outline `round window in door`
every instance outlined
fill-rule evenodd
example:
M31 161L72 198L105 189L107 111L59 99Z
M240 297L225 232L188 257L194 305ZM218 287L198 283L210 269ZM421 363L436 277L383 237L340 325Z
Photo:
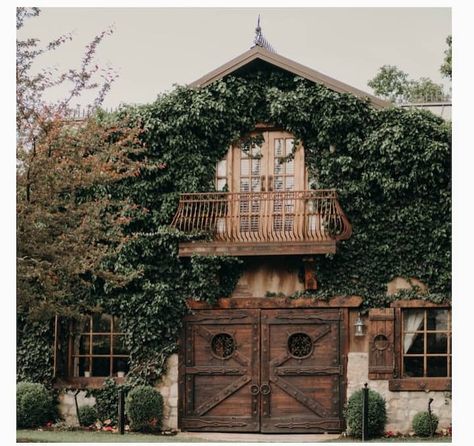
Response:
M313 343L310 336L308 334L299 332L291 334L288 339L288 350L290 354L293 358L300 359L306 358L310 356L313 350Z
M229 359L234 352L236 348L236 344L234 338L230 334L226 333L218 333L212 337L211 344L211 349L214 356L220 359Z

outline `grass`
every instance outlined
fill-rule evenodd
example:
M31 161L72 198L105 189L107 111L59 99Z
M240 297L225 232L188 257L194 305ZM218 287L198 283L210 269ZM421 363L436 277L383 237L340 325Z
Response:
M402 443L409 442L407 443L416 442L439 442L452 443L452 437L446 436L424 437L413 437L384 437L372 439L368 440L368 442L387 442ZM333 440L329 440L326 442L361 442L361 440L350 437L340 437L339 439Z
M17 430L17 442L22 443L38 442L63 443L72 443L76 442L83 443L142 443L171 442L210 442L199 438L194 438L165 435L158 435L134 433L126 432L124 436L115 433L100 431L49 431L27 430Z

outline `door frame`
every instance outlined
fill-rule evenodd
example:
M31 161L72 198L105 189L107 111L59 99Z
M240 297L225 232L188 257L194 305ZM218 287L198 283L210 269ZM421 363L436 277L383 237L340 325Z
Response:
M350 308L358 308L362 303L363 299L359 296L338 296L326 301L316 301L311 298L299 298L295 299L281 298L220 298L214 306L206 303L192 300L188 300L188 307L192 310L227 310L243 308L248 309L307 309L326 308L339 309L341 314L340 333L340 347L341 365L343 369L342 379L340 381L340 410L342 415L342 409L346 403L347 397L347 365L349 346L350 331L349 320L349 312ZM185 324L183 324L181 331L181 335L178 341L179 350L178 355L179 359L178 366L178 428L182 428L182 419L184 415L184 404L185 384L184 380L185 374L185 355L184 351L185 345Z

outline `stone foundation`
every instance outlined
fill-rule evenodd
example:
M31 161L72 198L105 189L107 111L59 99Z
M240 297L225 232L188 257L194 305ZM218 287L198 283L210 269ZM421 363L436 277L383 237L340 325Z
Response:
M167 361L167 372L156 386L157 389L163 397L164 407L163 429L177 429L178 423L178 354L172 354Z
M427 410L429 398L433 398L433 402L431 406L432 410L439 418L438 430L448 427L451 423L451 400L448 392L432 391L427 392L417 391L403 391L391 392L388 388L388 380L368 380L368 353L349 353L348 357L347 384L347 399L356 391L360 389L367 383L369 388L378 392L385 398L387 405L387 420L386 431L409 433L412 429L411 425L414 415L419 412Z
M76 408L74 398L74 391L67 391L63 392L59 395L59 411L60 415L64 418L65 422L72 426L77 426L79 425L76 412ZM77 396L78 407L88 405L92 406L95 405L95 397L86 397L86 391L80 391Z
M167 374L163 376L161 380L156 386L157 390L163 395L164 408L163 429L177 429L178 421L178 415L177 411L178 401L178 354L173 354L168 358L167 365ZM59 397L59 413L69 425L77 426L78 424L74 399L74 392L70 391L66 391L61 393ZM91 405L95 405L95 397L86 397L86 391L80 391L77 396L78 406Z

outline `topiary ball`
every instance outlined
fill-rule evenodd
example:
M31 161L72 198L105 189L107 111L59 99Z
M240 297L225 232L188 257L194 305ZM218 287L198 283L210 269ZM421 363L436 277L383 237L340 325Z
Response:
M163 400L162 396L157 390L150 386L142 385L134 388L129 392L126 399L125 410L130 422L130 428L135 431L150 432L160 431L162 426L163 404Z
M412 423L412 427L416 435L422 437L428 437L434 434L438 426L439 419L435 414L431 413L431 429L430 426L430 415L427 410L416 414L413 419Z
M35 428L43 425L53 417L54 411L54 405L52 396L43 384L27 382L21 382L17 384L17 407L17 428Z
M383 397L375 391L369 389L368 418L368 433L369 437L376 437L381 436L384 432L385 425L387 420L386 411L386 403ZM362 397L363 392L362 389L353 393L349 399L345 414L350 435L357 437L362 437L362 414L363 410Z
M93 406L88 405L84 405L79 408L79 419L81 426L86 426L86 427L90 426L96 422L98 418L98 414L96 408Z

